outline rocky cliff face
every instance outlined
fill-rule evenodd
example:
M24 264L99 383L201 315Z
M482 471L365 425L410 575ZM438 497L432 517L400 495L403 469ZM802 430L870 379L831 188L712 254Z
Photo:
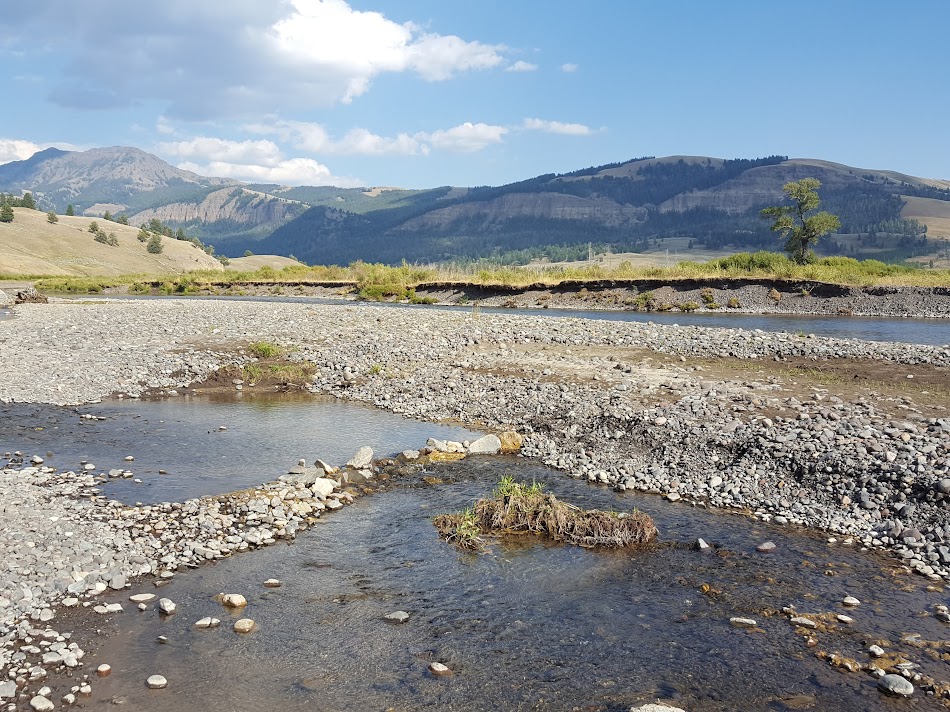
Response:
M156 218L165 223L212 223L227 221L235 225L248 226L270 225L274 227L302 213L307 207L299 203L240 188L229 187L211 193L199 203L177 202L142 211L130 217L130 223L137 225Z

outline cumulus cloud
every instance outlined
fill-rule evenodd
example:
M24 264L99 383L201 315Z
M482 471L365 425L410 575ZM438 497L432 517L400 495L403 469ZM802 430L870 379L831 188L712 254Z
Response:
M493 144L501 143L508 130L505 126L466 122L462 124L446 130L439 130L426 134L419 134L435 148L452 152L467 153L479 151Z
M295 148L318 154L357 155L427 155L433 150L463 153L471 153L501 142L509 130L506 126L468 122L446 129L441 129L430 132L400 133L394 136L382 136L363 128L353 128L340 138L333 138L321 124L293 121L279 120L270 124L258 123L244 126L244 130L263 135L274 135L292 144Z
M358 180L333 175L329 168L313 159L300 157L286 158L277 143L269 140L245 140L239 141L203 136L181 141L160 143L156 148L157 152L178 162L177 167L204 175L254 182L263 182L296 185L332 185L342 187L355 187L361 184Z
M27 159L36 153L45 149L53 147L59 148L65 150L77 150L77 147L71 144L59 142L55 143L36 143L26 140L0 138L0 164Z
M252 133L277 136L282 140L292 143L295 148L313 153L324 154L380 156L385 155L411 155L428 153L428 147L417 138L402 132L392 137L381 136L361 127L350 129L341 139L334 139L321 124L297 121L279 120L270 124L260 123L246 125L244 129Z
M288 185L300 185L350 187L359 187L363 184L356 179L334 176L328 167L312 159L304 158L294 158L279 161L273 165L260 165L238 164L221 161L213 161L203 164L188 161L178 164L179 168L203 175L221 177L250 182L273 183Z
M592 129L586 125L578 123L567 123L556 121L552 121L535 118L526 118L521 126L526 130L537 131L554 134L578 136L585 136L593 133Z
M504 70L507 72L530 72L538 70L538 65L521 60L519 60L509 66Z
M350 101L366 92L375 78L386 73L413 73L427 81L443 81L465 72L490 69L504 65L505 46L428 32L413 23L399 23L378 12L356 10L343 0L282 0L274 3L255 0L164 0L160 3L140 3L117 0L77 3L73 0L33 0L27 12L13 12L4 18L4 31L26 51L31 51L31 40L40 35L51 50L63 57L66 75L50 97L62 105L79 108L108 108L150 99L168 103L166 116L192 120L255 114L272 107L309 108ZM46 29L52 24L70 31L50 34ZM104 41L103 32L107 27L121 27Z
M577 71L579 67L576 63L566 63L562 64L560 68L562 72L569 73L573 73Z

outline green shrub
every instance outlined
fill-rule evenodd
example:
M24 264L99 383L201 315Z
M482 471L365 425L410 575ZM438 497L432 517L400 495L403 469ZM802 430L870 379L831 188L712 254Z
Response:
M280 358L286 351L279 345L272 342L263 341L259 341L251 344L248 349L253 356L263 359L270 358Z
M678 305L679 309L684 312L690 312L698 310L701 306L697 302L691 301L687 301L689 302L684 302Z
M708 305L715 302L715 297L712 288L705 288L700 292L700 296L703 302Z

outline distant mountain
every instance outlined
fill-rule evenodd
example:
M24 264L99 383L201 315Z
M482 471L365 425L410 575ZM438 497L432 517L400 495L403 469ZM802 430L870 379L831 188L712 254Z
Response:
M395 263L405 260L422 262L490 258L505 262L524 262L530 259L576 259L587 254L588 243L622 252L698 246L712 250L775 249L780 243L757 214L762 207L780 202L784 183L811 176L821 180L823 207L841 216L842 232L821 241L825 253L900 259L950 248L950 182L919 178L890 171L862 169L815 159L788 159L783 156L730 160L701 156L646 157L559 174L547 174L503 186L441 187L432 189L301 187L245 183L201 176L175 167L150 154L134 148L114 147L75 152L47 149L26 160L0 165L0 192L33 191L41 208L62 211L71 202L82 215L125 214L133 226L155 219L215 246L218 253L236 257L246 251L294 256L311 263L348 263L357 259Z
M131 224L139 225L154 217L174 226L188 228L191 235L205 238L236 235L261 237L306 209L307 205L247 189L238 181L205 177L173 166L155 156L133 147L109 147L77 152L46 149L25 160L0 165L0 192L32 191L40 206L63 212L68 204L73 204L77 214L98 217L108 212L127 215Z
M253 249L278 254L293 254L306 262L343 264L358 259L389 262L492 258L520 263L532 258L575 259L586 254L590 242L622 252L655 249L673 238L710 249L776 249L778 241L758 215L760 208L783 201L782 185L808 176L821 179L823 207L842 217L842 232L822 242L825 253L897 259L934 253L950 235L950 182L924 179L892 172L861 169L825 161L779 157L728 160L698 156L674 156L663 158L648 157L556 175L548 174L500 187L450 188L420 191L374 209L351 210L345 203L324 202L274 231Z

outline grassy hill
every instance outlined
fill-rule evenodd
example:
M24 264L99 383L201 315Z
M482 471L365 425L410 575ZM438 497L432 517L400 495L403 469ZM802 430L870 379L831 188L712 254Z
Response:
M60 216L57 224L49 224L45 212L15 207L13 223L0 223L0 275L113 276L131 274L179 274L194 270L223 270L221 263L190 242L164 238L162 254L147 253L146 244L137 240L138 228L100 220L98 224L107 233L114 232L119 246L112 246L98 242L88 230L94 218Z

